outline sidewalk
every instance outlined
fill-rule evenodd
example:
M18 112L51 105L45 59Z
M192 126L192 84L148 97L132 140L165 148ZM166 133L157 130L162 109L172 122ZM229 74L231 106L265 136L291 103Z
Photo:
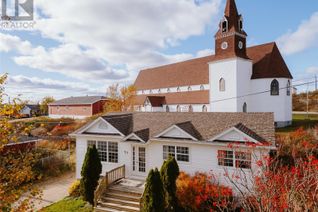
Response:
M75 172L71 172L73 173L68 173L60 177L48 180L39 184L38 185L43 194L41 200L36 200L35 203L35 210L38 210L62 199L67 196L68 196L68 190L71 185L75 180Z

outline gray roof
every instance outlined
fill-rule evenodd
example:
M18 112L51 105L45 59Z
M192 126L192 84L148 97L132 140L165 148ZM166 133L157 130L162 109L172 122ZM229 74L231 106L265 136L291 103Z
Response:
M106 97L102 96L83 96L79 97L71 97L62 99L49 104L50 105L54 106L63 105L77 105L88 104L92 104L101 100L106 100Z
M206 141L233 127L245 133L254 139L260 142L268 142L274 145L275 139L274 117L272 113L175 113L158 112L154 113L114 113L102 117L108 122L121 132L123 134L127 136L131 133L135 133L143 139L148 140L159 134L170 127L176 125L200 141Z

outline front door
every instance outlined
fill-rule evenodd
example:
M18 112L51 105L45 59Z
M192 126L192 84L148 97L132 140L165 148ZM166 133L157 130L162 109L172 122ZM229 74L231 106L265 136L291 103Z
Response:
M137 175L144 175L146 172L146 148L144 147L137 146L133 146L132 148L133 153L132 164L133 173Z

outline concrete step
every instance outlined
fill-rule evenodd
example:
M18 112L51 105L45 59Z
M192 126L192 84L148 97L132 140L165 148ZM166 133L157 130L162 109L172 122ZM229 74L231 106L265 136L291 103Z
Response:
M98 202L102 205L104 203L112 203L120 205L130 206L133 207L137 207L137 209L140 205L140 202L138 201L130 201L117 198L106 197L102 197L100 202Z
M102 207L100 208L112 209L116 211L117 209L117 211L132 212L139 212L140 210L140 208L138 207L134 207L122 205L117 204L108 202L106 203L99 203L98 206Z
M142 197L132 196L128 194L120 193L108 192L101 198L110 198L115 199L128 201L137 202L139 203L141 198Z

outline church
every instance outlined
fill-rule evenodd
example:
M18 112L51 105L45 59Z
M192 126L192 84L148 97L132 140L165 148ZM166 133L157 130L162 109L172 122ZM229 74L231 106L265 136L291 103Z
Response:
M239 14L236 5L235 0L227 0L224 16L220 22L218 31L215 35L215 55L198 58L186 61L143 70L141 70L134 84L137 90L137 96L135 106L135 110L143 112L258 112L273 112L276 127L283 127L291 124L292 116L292 76L275 42L249 47L246 44L247 34L244 30L244 23L243 16Z

